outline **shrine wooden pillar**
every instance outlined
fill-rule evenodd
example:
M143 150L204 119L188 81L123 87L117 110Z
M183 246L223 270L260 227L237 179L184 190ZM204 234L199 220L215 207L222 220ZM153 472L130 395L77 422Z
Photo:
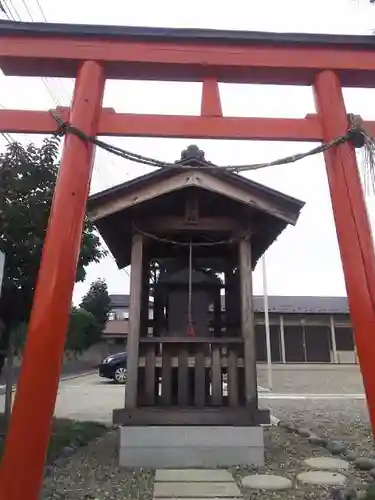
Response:
M245 381L245 405L250 408L257 408L257 385L256 362L256 353L255 330L253 306L252 268L251 247L251 239L249 237L239 242L239 262L240 284L241 327L241 332L244 343L244 359Z
M150 322L149 318L150 314L150 270L149 253L144 241L142 255L142 279L141 300L140 323L140 337L147 337Z
M222 323L221 300L221 289L219 288L218 290L214 290L213 312L213 322L214 336L216 337L220 337L221 335Z
M12 416L7 434L0 472L0 498L10 500L33 500L38 500L44 472L44 466L57 393L71 305L71 301L80 249L83 225L93 165L94 145L69 134L66 138L52 205L28 330L21 371L17 386ZM77 74L69 122L89 136L96 136L105 82L103 69L96 61L86 61Z
M137 407L138 384L138 358L141 320L142 289L143 281L142 277L143 263L143 255L144 239L141 234L135 233L132 239L131 262L130 296L129 319L129 329L127 345L127 380L125 394L125 407L128 409L133 409Z
M375 428L375 379L374 375L375 347L375 259L372 235L353 145L347 142L336 147L330 148L324 153L333 211L348 297L350 311L355 337L373 433ZM340 80L333 71L325 70L318 75L314 85L316 104L320 116L325 143L348 132L349 125Z

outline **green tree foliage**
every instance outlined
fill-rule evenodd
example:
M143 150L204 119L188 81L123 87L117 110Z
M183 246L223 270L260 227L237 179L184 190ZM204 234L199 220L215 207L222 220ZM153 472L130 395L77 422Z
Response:
M111 303L107 285L105 281L100 278L92 283L86 295L82 299L80 307L89 313L95 318L98 328L95 341L99 341L108 320L108 316L111 309Z
M15 330L21 325L28 322L41 256L43 243L46 231L53 194L58 172L59 143L57 139L46 139L40 148L31 143L26 147L18 143L11 143L0 156L0 249L6 256L3 285L0 301L0 319L3 332L0 339L0 373L5 359L3 353L7 348L10 330ZM86 273L84 268L91 263L99 262L105 253L91 223L86 219L82 240L82 246L78 264L76 281L84 281Z
M96 342L97 338L97 333L99 329L99 326L94 315L83 308L79 308L73 307L71 311L66 343L65 350L67 354L73 354L75 357L80 355Z
M82 308L72 307L70 314L69 323L65 347L65 353L68 358L71 357L76 358L83 354L90 346L97 342L98 332L100 329L95 317L89 312ZM16 356L22 357L27 331L27 323L23 322L12 330L12 338L14 353Z

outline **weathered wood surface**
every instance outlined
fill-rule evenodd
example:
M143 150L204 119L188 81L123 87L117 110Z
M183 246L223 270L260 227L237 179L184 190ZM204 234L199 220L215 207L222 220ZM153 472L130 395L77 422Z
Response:
M229 406L234 407L239 406L239 400L238 367L238 359L237 350L232 348L229 352L228 357L227 383L228 390L228 394Z
M157 395L156 373L155 358L155 348L151 345L147 345L147 352L145 358L145 398L146 404L151 405L155 404L155 400Z
M244 342L243 338L239 337L223 337L219 338L207 337L180 337L172 335L167 337L157 337L141 338L139 343L164 344L220 344L224 345L237 344L243 344Z
M211 373L212 396L211 397L213 406L221 406L222 404L223 383L222 378L222 369L220 347L214 346L212 350Z
M113 413L113 423L125 426L152 425L168 426L172 425L181 426L189 425L196 426L251 426L265 424L269 424L270 420L270 415L269 410L265 409L249 408L225 408L221 407L215 408L186 408L167 407L163 408L139 408L134 410L122 409L115 409Z
M183 217L173 216L156 216L145 219L138 219L136 222L137 227L142 228L142 230L153 233L157 230L160 233L180 231L211 231L224 232L238 230L240 226L237 220L229 217L200 217L198 221L192 222Z
M138 373L138 363L139 343L140 331L141 309L142 273L143 263L143 236L137 233L133 237L132 243L131 262L130 298L129 317L129 331L127 343L127 381L126 388L125 407L129 409L136 407L137 403Z
M197 345L195 355L193 359L194 373L194 406L201 407L205 406L207 398L206 396L208 392L206 388L208 383L208 374L205 365L205 346L201 345Z
M188 406L190 401L189 379L188 354L188 350L185 346L179 349L178 364L178 389L177 387L178 395L178 405L183 407Z
M245 394L246 406L252 407L257 404L257 385L256 362L256 350L255 327L253 309L252 274L251 257L251 244L250 237L239 241L239 260L240 282L241 325L242 335L244 341L245 375Z
M168 363L170 363L172 368L179 368L179 355L173 356L168 355L169 359ZM197 355L188 355L188 368L194 368L197 364ZM203 353L203 359L204 361L203 366L207 369L212 367L212 355L205 356ZM155 367L162 368L166 355L162 356L158 355L159 356L155 356ZM223 369L228 367L228 356L221 356L220 361L220 365ZM138 366L143 369L146 365L146 357L142 355L139 359ZM237 367L244 367L244 362L243 357L237 359Z
M123 193L113 200L105 202L100 206L92 207L90 211L90 218L93 222L120 211L183 188L186 187L199 187L216 193L256 209L274 216L290 224L295 224L298 217L296 213L295 207L290 207L286 204L282 204L275 196L262 190L258 187L242 184L239 177L238 182L229 182L207 171L201 170L191 170L185 169L179 172L178 169L173 176L162 179L159 178L156 182L145 185L139 186L137 190L133 190Z

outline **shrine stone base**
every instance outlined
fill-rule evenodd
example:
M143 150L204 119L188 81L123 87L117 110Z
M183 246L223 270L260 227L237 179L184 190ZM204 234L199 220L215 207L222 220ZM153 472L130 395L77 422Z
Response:
M205 468L226 467L236 465L264 465L264 444L262 427L236 426L122 426L120 430L120 443L119 460L120 466L129 467L155 468L159 469L168 468Z

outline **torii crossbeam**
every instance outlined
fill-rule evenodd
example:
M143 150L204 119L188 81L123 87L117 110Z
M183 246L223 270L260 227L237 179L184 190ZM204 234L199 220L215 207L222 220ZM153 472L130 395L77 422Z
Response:
M90 136L98 135L308 141L329 141L346 133L349 127L341 86L375 88L375 38L365 36L310 35L175 29L21 23L2 21L0 25L0 66L5 75L26 76L67 77L76 79L71 108L59 110L63 118ZM0 497L9 500L37 500L42 483L44 464L57 391L86 204L92 171L93 146L71 134L66 139L46 237L19 382L0 471ZM332 204L355 337L373 431L375 427L375 378L373 374L375 363L375 261L371 232L353 146L347 142L324 152ZM105 79L119 79L203 82L201 116L170 116L119 114L109 109L101 109ZM247 118L223 117L217 82L272 84L313 86L318 114L302 119ZM0 132L49 134L56 130L56 123L48 111L28 111L0 110ZM366 123L369 133L375 136L375 123Z

